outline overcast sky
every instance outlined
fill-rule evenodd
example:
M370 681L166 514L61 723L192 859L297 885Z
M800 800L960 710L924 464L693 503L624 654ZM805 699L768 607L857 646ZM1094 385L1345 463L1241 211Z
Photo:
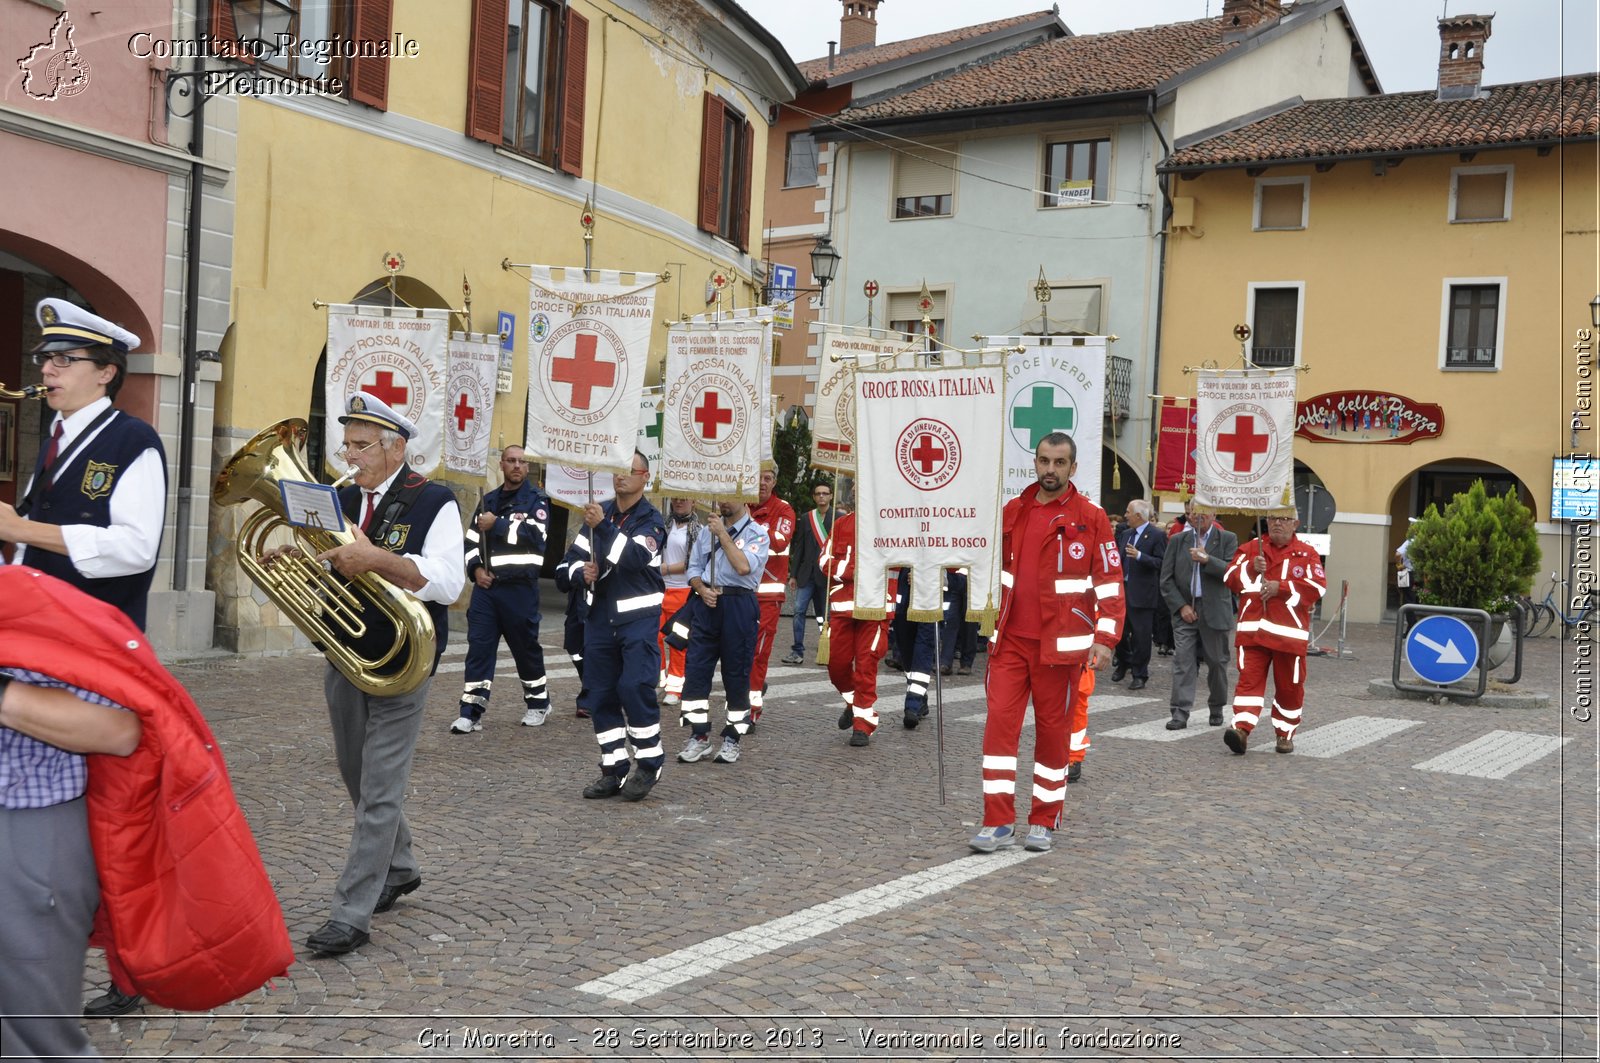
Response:
M1442 14L1494 13L1492 34L1485 48L1485 84L1537 79L1598 70L1596 1L1584 0L1346 0L1384 91L1393 92L1435 88L1439 40L1436 22ZM1049 0L883 0L878 12L878 43L885 43L1050 8ZM829 40L838 40L842 0L738 0L739 4L768 28L797 62L826 56ZM1223 0L1059 0L1061 18L1074 33L1087 34L1220 15Z

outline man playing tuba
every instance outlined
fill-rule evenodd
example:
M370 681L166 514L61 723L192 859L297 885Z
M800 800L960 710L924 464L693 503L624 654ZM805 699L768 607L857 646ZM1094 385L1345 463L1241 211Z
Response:
M355 540L318 556L347 578L371 572L426 604L437 635L434 667L446 643L447 607L459 597L464 585L462 523L453 493L406 467L406 442L417 433L414 423L368 393L358 392L347 401L341 457L351 466L354 483L340 490L341 505ZM330 919L306 939L307 948L324 955L348 953L369 941L372 914L389 910L400 896L414 891L422 884L402 807L431 677L404 694L381 696L364 693L330 663L324 682L338 767L355 809L354 832L344 869L337 883ZM261 559L268 564L294 546L273 550Z

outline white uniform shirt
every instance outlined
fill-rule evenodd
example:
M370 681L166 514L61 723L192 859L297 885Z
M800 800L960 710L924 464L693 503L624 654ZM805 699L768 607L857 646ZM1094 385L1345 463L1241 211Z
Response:
M420 600L448 605L454 603L460 596L465 584L465 574L461 559L464 554L464 533L458 505L453 498L449 503L441 506L424 538L421 552L399 555L412 559L427 584L411 593ZM407 468L403 465L372 492L374 506L381 502L393 481ZM365 514L368 493L363 489L357 512L357 525ZM374 512L374 519L381 517L381 512Z
M675 574L664 571L668 566L679 565L687 565L690 551L688 533L692 522L676 523L669 514L666 519L667 537L662 556L663 578L666 588L688 588L688 574L686 570Z
M105 528L82 524L60 525L69 558L79 573L87 578L106 578L142 573L155 565L165 514L166 499L165 480L160 453L154 448L147 448L115 479L110 500L110 525ZM101 412L112 405L110 397L101 397L64 419L58 412L51 423L51 435L57 422L63 424L59 452L65 454ZM88 448L114 418L98 426L83 444ZM13 562L26 563L27 547L18 548Z

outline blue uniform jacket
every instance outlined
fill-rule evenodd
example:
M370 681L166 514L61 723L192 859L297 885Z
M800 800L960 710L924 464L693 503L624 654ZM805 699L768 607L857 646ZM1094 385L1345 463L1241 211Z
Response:
M583 585L582 567L592 559L598 562L598 578L585 594L590 619L602 619L618 627L644 618L659 626L665 587L661 573L661 551L667 536L662 516L647 499L642 499L619 520L614 499L603 504L605 518L594 528L582 527L560 564L566 579L574 585Z
M497 580L518 581L537 580L544 558L550 503L546 495L530 481L523 481L511 499L509 509L502 506L505 485L488 493L468 524L464 534L466 574L469 581L475 579L475 570L483 564L481 552L483 540L487 540L490 566ZM477 516L482 513L501 514L504 508L504 515L498 515L494 527L480 536L477 526Z

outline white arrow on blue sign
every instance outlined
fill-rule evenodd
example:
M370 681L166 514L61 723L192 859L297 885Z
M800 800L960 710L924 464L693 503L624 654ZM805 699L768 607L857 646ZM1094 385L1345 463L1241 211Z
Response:
M1442 685L1454 683L1468 676L1476 668L1479 654L1479 642L1476 634L1468 624L1453 616L1436 615L1424 618L1412 627L1405 640L1405 656L1412 670L1423 680Z

